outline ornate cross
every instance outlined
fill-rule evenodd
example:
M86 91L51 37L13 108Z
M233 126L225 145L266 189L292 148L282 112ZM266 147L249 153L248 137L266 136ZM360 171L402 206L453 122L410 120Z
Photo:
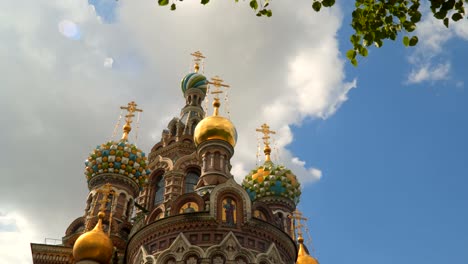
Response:
M137 108L137 104L133 101L132 101L126 106L121 106L120 109L127 110L127 115L125 115L126 120L125 118L126 123L123 127L124 132L122 138L122 140L126 140L128 139L128 135L131 130L131 123L133 122L132 119L135 115L133 114L136 112L143 112L143 110Z
M302 237L302 227L304 227L304 225L300 222L303 221L307 221L308 219L303 216L301 212L296 209L293 213L291 217L294 221L294 229L296 230L298 237Z
M225 81L218 76L216 76L210 79L213 81L208 81L208 83L213 85L215 86L215 90L210 93L216 96L214 97L218 99L219 99L219 94L223 93L224 92L220 90L221 87L225 88L229 88L230 86L226 84L222 83Z
M190 54L192 57L193 55L194 67L195 72L198 72L200 67L200 62L201 64L202 59L205 59L205 56L199 51L197 51Z
M266 160L267 162L271 161L270 155L271 153L271 149L269 145L270 144L269 140L270 138L270 134L276 134L276 132L269 129L271 128L265 123L258 129L255 130L258 132L264 133L262 138L265 146L264 148L264 152L266 157Z
M226 84L222 83L225 82L218 76L216 76L210 79L213 81L208 81L208 84L211 84L215 86L215 90L210 93L214 95L214 100L213 104L214 110L214 116L217 116L219 112L220 102L219 98L219 94L223 93L224 92L220 90L221 87L225 88L229 88L230 86Z
M276 134L276 131L274 131L270 130L270 128L265 122L261 127L261 128L255 130L258 132L264 133L262 138L264 143L266 147L269 147L270 141L269 143L270 135L271 134Z
M100 206L100 211L103 212L105 211L107 202L110 202L109 195L114 193L114 189L113 191L112 186L110 183L106 183L103 188L98 190L98 191L96 192L104 194L100 202L99 200Z

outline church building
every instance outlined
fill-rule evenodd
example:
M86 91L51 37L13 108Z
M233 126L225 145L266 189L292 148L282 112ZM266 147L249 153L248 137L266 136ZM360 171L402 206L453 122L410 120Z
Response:
M162 132L161 140L155 143L148 155L128 140L135 114L142 111L134 101L121 109L127 112L121 140L105 142L92 151L85 163L85 174L89 190L84 209L84 214L73 221L66 230L61 245L31 244L33 264L264 264L290 264L319 263L309 253L305 245L301 230L303 217L296 209L301 193L300 183L292 171L282 165L273 163L271 159L270 136L273 132L266 123L256 130L263 134L264 152L264 162L245 176L241 184L237 183L231 173L231 159L234 154L237 140L236 127L230 120L220 114L222 88L227 86L218 77L208 80L199 70L204 56L199 52L194 52L194 71L182 78L181 89L186 101L179 116L173 118ZM203 103L209 93L214 96L212 113L204 112Z

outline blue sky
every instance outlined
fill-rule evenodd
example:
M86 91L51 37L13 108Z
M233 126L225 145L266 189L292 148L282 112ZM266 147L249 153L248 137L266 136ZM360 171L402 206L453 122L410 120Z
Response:
M309 120L299 127L294 128L295 139L291 145L292 150L307 161L313 161L321 167L325 176L318 183L305 187L311 191L304 192L302 199L311 202L300 207L310 218L309 224L320 263L343 263L347 262L372 263L465 263L468 256L468 213L467 209L468 199L468 161L468 97L464 86L458 88L456 83L461 81L467 84L466 65L467 50L465 41L453 40L444 47L453 67L449 80L416 84L404 84L408 73L407 56L412 50L403 48L400 43L386 43L382 49L372 49L369 57L361 61L358 68L347 65L347 75L358 76L359 88L351 91L348 100L335 115L326 120ZM350 31L343 29L340 35L340 46L349 47L346 38Z
M109 139L119 113L118 107L134 100L144 109L137 144L146 152L160 139L161 131L184 104L179 85L180 79L190 70L190 52L201 50L207 57L205 73L208 77L219 75L231 86L230 97L231 117L240 135L233 160L233 173L239 182L255 164L256 128L266 121L275 130L282 163L294 170L304 186L300 208L309 219L308 223L317 257L322 264L339 264L347 262L369 264L401 263L406 264L466 263L468 256L468 195L466 191L468 170L468 106L466 65L468 32L467 20L447 30L425 17L419 28L420 44L415 48L404 48L400 41L386 42L382 49L370 48L368 58L361 58L358 67L351 66L343 56L349 47L351 1L316 14L310 7L310 0L296 1L294 5L279 1L272 2L273 18L256 18L247 2L217 1L202 7L197 1L182 1L175 12L158 6L155 0L128 1L98 0L50 1L40 0L25 5L20 1L0 4L0 58L0 70L4 73L0 83L0 112L5 114L7 121L0 143L5 148L0 157L0 180L6 184L0 186L0 263L31 263L29 242L43 242L45 237L60 238L69 224L82 213L87 193L83 161L94 146Z

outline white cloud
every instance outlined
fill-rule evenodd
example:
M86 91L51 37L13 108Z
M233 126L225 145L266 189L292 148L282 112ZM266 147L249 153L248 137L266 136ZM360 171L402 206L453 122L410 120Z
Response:
M15 212L10 212L0 216L0 263L31 263L32 257L30 251L30 242L38 239L36 228L33 227L30 222L26 220L23 216ZM3 229L4 226L9 226L7 230Z
M285 2L275 2L275 15L271 18L257 18L247 5L236 4L231 1L217 1L205 6L195 2L183 1L175 12L157 6L153 1L118 1L115 23L104 25L93 7L84 0L31 1L0 2L0 58L0 70L2 74L0 94L0 111L4 114L6 126L0 139L3 150L0 156L0 179L8 185L2 185L0 192L0 208L18 208L22 213L22 219L34 219L34 227L26 223L24 228L15 216L23 240L12 240L8 248L10 253L25 256L24 260L0 261L4 263L30 263L30 250L24 246L24 241L41 242L43 237L61 237L69 223L82 214L87 190L83 169L83 161L94 146L110 138L121 106L134 99L144 110L141 120L138 145L147 152L159 139L163 128L173 116L177 116L184 101L178 82L189 70L190 62L189 53L199 49L206 54L205 72L208 77L219 75L232 87L229 100L232 120L240 133L233 160L233 171L238 181L256 164L257 140L255 129L266 121L276 132L275 143L279 149L275 162L283 163L295 172L303 183L319 179L322 175L318 165L304 157L298 158L285 147L294 140L291 125L301 123L304 118L326 118L333 114L346 99L350 89L356 86L356 81L345 82L344 62L338 48L336 34L342 22L339 7L311 15L308 1L299 1L293 6ZM80 39L70 38L64 25L60 31L60 21L73 21ZM111 69L104 67L109 58L113 60ZM27 195L17 196L18 187ZM45 209L55 213L44 214Z
M412 71L409 76L408 78L408 82L411 83L420 83L424 81L432 81L447 80L450 76L450 70L451 66L449 62L447 62L442 64L438 64L434 66L430 65L423 65L421 66L417 69Z
M312 176L314 176L317 180L321 178L322 176L322 171L320 169L314 168L310 168L309 170Z
M434 18L432 13L427 8L424 12L423 20L418 24L415 33L418 37L419 41L414 51L408 58L412 68L405 83L414 84L412 83L432 82L450 79L451 63L446 57L451 52L447 49L443 48L447 46L448 41L456 37L468 40L468 22L464 19L457 22L451 22L450 27L447 29L443 24L441 20ZM440 60L446 61L440 64Z
M104 67L108 68L112 68L113 66L114 60L111 58L108 57L104 59Z

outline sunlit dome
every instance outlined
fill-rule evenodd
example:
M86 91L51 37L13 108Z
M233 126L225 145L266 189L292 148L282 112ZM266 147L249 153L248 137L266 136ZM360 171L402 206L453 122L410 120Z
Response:
M269 145L269 134L274 134L275 132L270 130L268 125L264 124L261 129L256 130L265 134L263 138L265 146L264 151L266 158L264 164L252 170L243 180L242 185L249 195L252 201L256 200L263 197L282 197L290 199L297 205L299 201L301 193L301 186L294 173L283 165L274 164L270 159L271 149Z

